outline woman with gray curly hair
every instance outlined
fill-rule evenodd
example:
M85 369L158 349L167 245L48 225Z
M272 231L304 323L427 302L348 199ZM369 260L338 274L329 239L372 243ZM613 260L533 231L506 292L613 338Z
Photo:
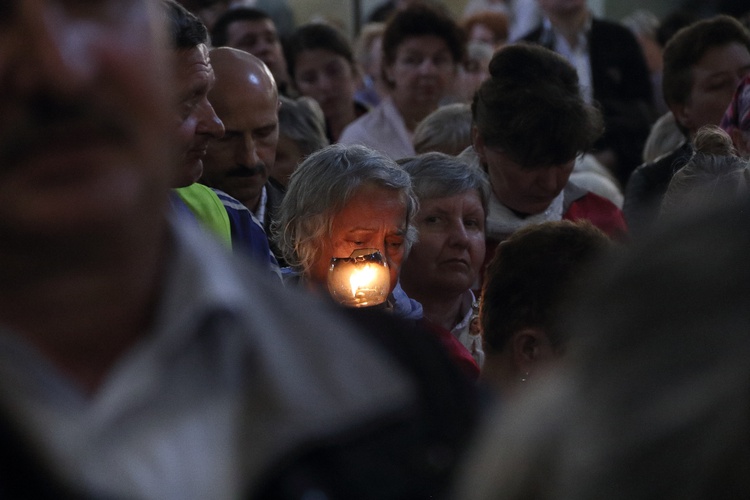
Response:
M391 295L390 301L397 315L413 319L422 318L421 306L407 297L397 284L401 265L411 245L416 239L416 231L412 222L418 206L409 175L392 160L382 154L362 146L345 146L336 144L318 151L305 159L291 176L286 195L280 207L275 226L276 239L284 257L302 281L314 288L326 287L328 270L332 257L348 257L355 249L374 248L380 251L389 266Z

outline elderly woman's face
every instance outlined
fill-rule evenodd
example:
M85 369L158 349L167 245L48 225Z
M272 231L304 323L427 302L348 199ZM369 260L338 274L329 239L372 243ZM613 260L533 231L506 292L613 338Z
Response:
M398 46L393 63L386 68L386 74L395 86L392 92L396 100L422 105L437 106L440 99L444 97L456 75L457 67L447 44L442 38L434 35L424 35L407 38Z
M396 284L404 255L404 244L407 227L406 204L404 194L396 190L372 185L365 185L358 189L341 211L333 217L330 239L322 242L321 255L310 271L310 280L325 286L331 257L349 257L354 250L364 248L374 248L379 250L387 261L389 267L392 291Z
M479 193L475 189L448 197L420 200L420 209L416 218L416 223L419 233L419 240L413 247L408 258L404 263L401 276L402 284L407 293L420 297L450 294L461 294L467 290L475 283L485 256L485 213Z

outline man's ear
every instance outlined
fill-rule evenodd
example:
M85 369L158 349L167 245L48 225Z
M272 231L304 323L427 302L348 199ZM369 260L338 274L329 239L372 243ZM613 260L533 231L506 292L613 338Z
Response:
M535 327L528 327L517 331L513 335L511 339L511 347L513 351L513 362L515 366L520 374L521 379L526 379L542 363L549 359L552 355L552 347L548 336L541 328Z

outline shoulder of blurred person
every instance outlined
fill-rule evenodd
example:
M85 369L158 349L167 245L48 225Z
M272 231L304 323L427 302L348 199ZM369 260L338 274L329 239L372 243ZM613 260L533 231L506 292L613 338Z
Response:
M285 290L274 280L229 254L190 225L175 224L175 244L157 313L161 320L147 349L120 366L116 384L98 395L110 399L110 412L134 414L133 400L121 391L136 391L139 407L148 406L128 422L118 424L118 439L106 431L99 439L86 439L92 458L71 464L75 453L57 433L84 425L78 413L92 411L98 403L76 402L22 428L45 438L41 449L56 461L54 469L65 477L77 477L73 487L128 496L135 493L159 496L181 491L189 497L203 493L225 497L235 496L244 489L261 490L279 473L284 479L278 498L299 498L293 495L320 488L342 493L341 499L380 490L382 499L412 497L421 491L439 492L446 485L443 476L453 468L475 422L473 389L426 335L380 314L352 311L348 315L299 291ZM20 419L51 395L35 385L51 383L47 371L37 383L21 377L35 357L2 336L2 351L15 353L15 359L4 362L2 372L17 382L0 385L5 407ZM181 442L173 451L177 475L154 482L140 468L153 448L140 442L165 425L173 429L157 431L160 443ZM225 439L241 440L245 451L231 459L224 448ZM121 480L97 474L101 467L119 467ZM204 464L200 475L186 467L185 457ZM167 397L153 386L158 383L174 389L180 396ZM142 386L135 383L143 373L153 373L153 382ZM150 358L154 352L172 358L167 364ZM405 465L417 461L426 467L418 472ZM461 412L444 411L453 402L462 408ZM430 463L430 453L441 453L437 464ZM129 466L113 464L127 456ZM231 470L242 471L239 477L226 474ZM185 427L191 435L187 440L180 429ZM439 391L429 386L441 379ZM185 412L184 403L195 409ZM241 411L242 418L229 417Z
M458 364L452 349L421 320L407 320L377 308L350 308L342 311L342 316L358 324L367 338L388 354L400 370L405 371L414 385L418 396L411 408L406 410L406 418L382 419L378 428L360 432L345 431L299 448L298 452L277 462L270 468L262 483L254 492L254 498L298 499L311 492L331 498L360 498L389 499L442 497L450 484L479 419L478 395L473 380L476 368L472 368L470 358Z
M582 286L570 298L571 310L565 325L573 335L564 360L514 408L497 407L478 438L476 451L467 462L455 497L470 500L506 498L633 498L744 498L750 490L750 460L746 451L750 445L750 434L743 424L750 416L750 409L744 398L748 391L750 343L747 333L750 323L747 307L750 266L746 255L750 240L749 207L747 199L673 219L591 271Z
M307 295L283 289L278 281L169 211L169 190L181 157L175 132L174 74L159 4L146 0L86 3L16 0L3 3L5 30L0 40L0 175L0 255L4 264L0 270L0 406L25 443L24 450L39 457L19 479L47 473L85 496L127 498L235 498L260 486L273 462L290 463L308 451L336 442L352 446L348 459L321 464L323 477L348 480L345 498L363 498L375 487L386 487L393 499L438 494L459 456L475 414L441 414L442 398L395 354L411 336L395 337L391 349L384 344L395 329L380 330L383 340L366 335L364 327ZM431 357L422 364L456 383L443 386L472 399L463 380ZM5 464L20 454L11 437L0 449ZM397 456L405 461L399 467L379 468ZM30 33L39 33L34 44L22 43Z

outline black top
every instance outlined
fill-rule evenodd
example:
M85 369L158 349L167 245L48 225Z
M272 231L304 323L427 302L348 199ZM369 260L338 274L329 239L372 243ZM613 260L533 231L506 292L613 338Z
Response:
M653 161L639 166L632 174L626 188L623 211L632 236L637 236L650 227L654 223L658 216L662 200L674 173L685 165L692 155L692 146L687 142L670 153L662 156Z

